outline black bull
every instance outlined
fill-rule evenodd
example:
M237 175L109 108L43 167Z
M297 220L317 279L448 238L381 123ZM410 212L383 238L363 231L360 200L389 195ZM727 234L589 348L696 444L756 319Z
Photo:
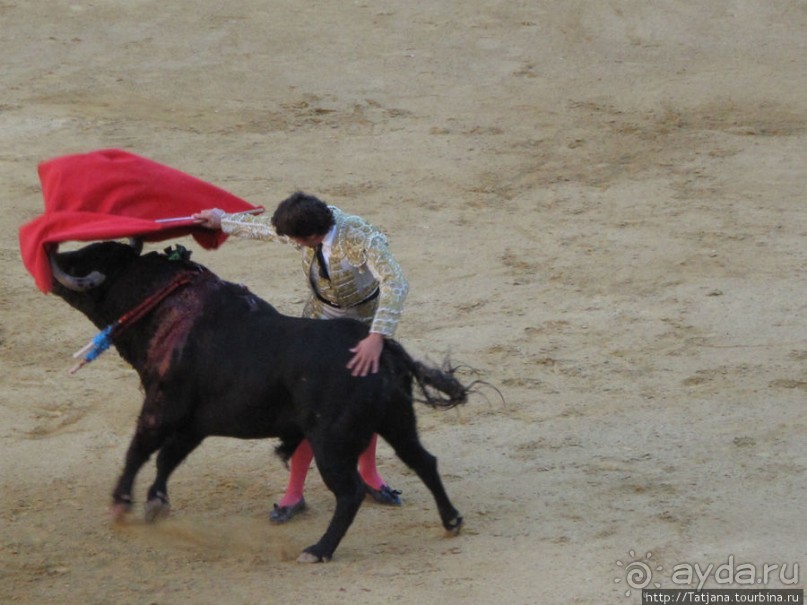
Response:
M436 458L423 448L418 438L413 403L413 384L417 385L425 403L440 408L465 403L470 389L454 378L452 368L434 369L412 359L397 341L386 340L378 373L354 378L345 367L357 342L368 333L365 325L349 319L320 321L285 316L242 286L223 281L200 264L154 252L142 256L136 246L107 241L51 256L54 273L53 292L85 315L100 329L108 326L145 301L155 302L129 325L121 325L113 341L118 352L138 373L146 396L113 497L113 510L129 511L135 475L158 449L156 478L149 489L145 514L151 520L168 513L168 476L207 435L246 438L279 437L278 454L287 459L304 437L310 441L321 476L337 500L329 526L317 543L305 549L299 560L309 562L329 560L357 514L365 493L357 468L357 460L375 432L388 442L404 463L412 468L432 493L445 529L458 534L463 519L448 498L437 470ZM153 297L179 277L188 281L160 300Z

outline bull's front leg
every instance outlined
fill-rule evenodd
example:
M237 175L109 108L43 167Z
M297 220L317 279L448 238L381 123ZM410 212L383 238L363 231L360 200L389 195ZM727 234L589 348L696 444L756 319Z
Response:
M114 521L121 521L126 513L131 512L133 501L132 492L135 478L140 469L147 461L156 448L144 442L140 435L136 433L131 442L126 455L124 468L112 493L111 515Z
M201 442L203 438L189 431L182 431L173 433L165 439L157 457L157 472L154 482L148 490L147 501L145 507L145 520L150 523L168 516L170 512L170 506L167 483L170 476L177 467Z
M112 494L111 515L114 521L121 521L126 513L131 511L133 501L132 494L134 482L138 472L151 456L161 445L164 439L164 434L154 415L145 413L146 405L138 421L137 428L128 448L123 471Z

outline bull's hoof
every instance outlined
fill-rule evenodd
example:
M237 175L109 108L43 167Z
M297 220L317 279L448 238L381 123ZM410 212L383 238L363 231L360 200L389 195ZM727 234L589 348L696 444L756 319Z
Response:
M446 524L445 528L450 536L456 536L460 534L464 521L462 516L457 516L456 518Z
M158 494L157 497L152 498L146 502L145 506L144 517L147 523L154 523L169 516L170 510L170 504L167 498L162 494Z
M119 503L115 503L110 507L109 512L110 517L113 523L123 523L126 516L131 510L131 506L124 504Z
M326 563L330 561L330 557L321 557L317 555L306 550L301 553L301 554L297 559L297 563L305 564L320 563Z
M113 503L110 507L109 512L111 520L115 523L122 523L124 520L126 515L132 511L132 503L131 498L123 497L115 497Z

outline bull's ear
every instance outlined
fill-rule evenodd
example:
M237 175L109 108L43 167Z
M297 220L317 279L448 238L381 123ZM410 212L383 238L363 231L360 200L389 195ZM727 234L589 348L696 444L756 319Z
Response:
M138 256L142 253L143 247L143 242L142 238L131 237L128 241L129 246L131 246L134 250Z

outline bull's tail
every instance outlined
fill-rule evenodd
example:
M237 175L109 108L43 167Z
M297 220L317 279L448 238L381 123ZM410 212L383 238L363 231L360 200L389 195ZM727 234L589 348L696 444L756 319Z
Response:
M385 342L385 348L391 351L404 365L417 385L423 397L416 399L434 408L448 409L467 402L470 393L477 382L465 385L454 376L458 368L445 361L442 368L428 366L412 358L399 342L388 338Z

